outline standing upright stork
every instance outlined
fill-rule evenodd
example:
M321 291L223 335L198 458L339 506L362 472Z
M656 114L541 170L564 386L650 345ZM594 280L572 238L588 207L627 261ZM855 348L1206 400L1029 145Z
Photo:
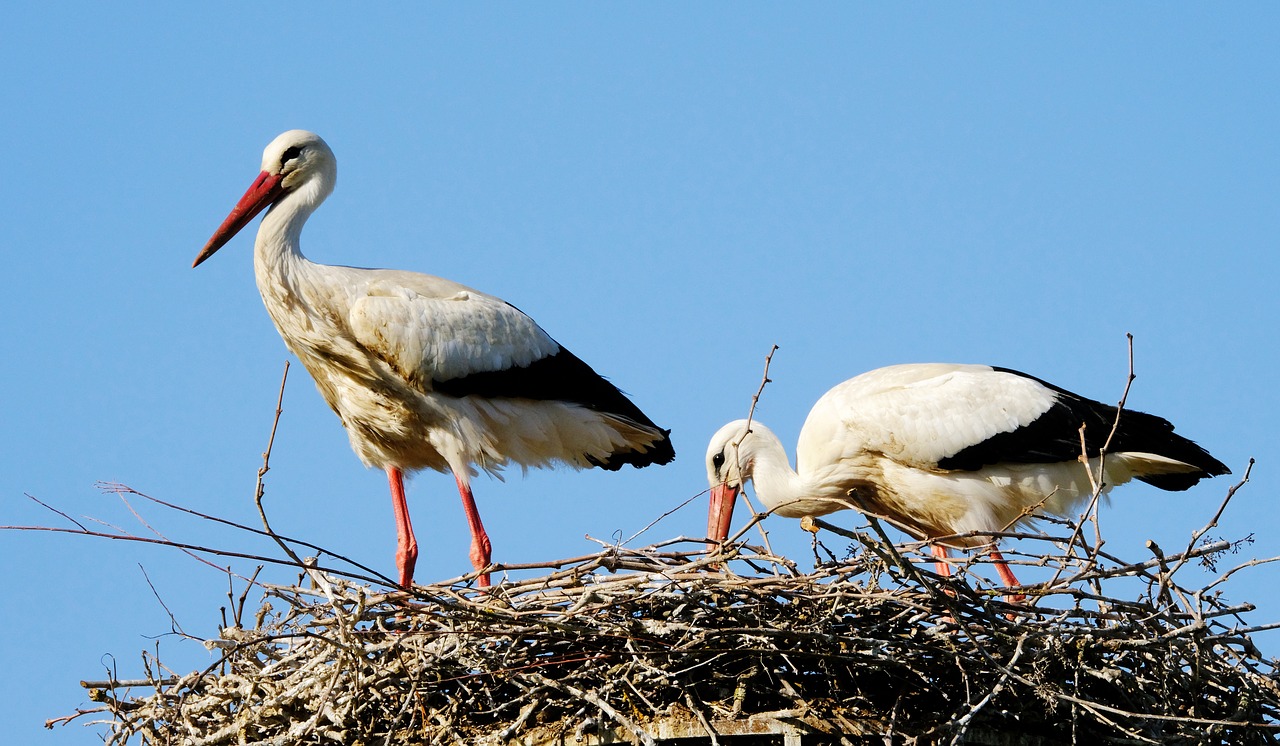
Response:
M397 562L401 586L410 587L418 551L404 494L403 473L425 468L453 472L471 530L471 562L477 571L490 564L490 544L471 493L470 478L480 469L495 474L511 461L526 468L564 464L575 468L600 467L610 470L668 463L675 457L668 431L657 426L619 390L544 332L533 320L505 301L445 279L406 271L321 265L305 259L299 247L304 223L334 189L337 160L328 145L314 133L294 129L278 136L264 150L260 174L193 262L193 268L207 259L267 207L255 241L254 263L256 279L264 304L285 344L308 369L324 399L340 418L356 454L366 465L385 469L390 486L398 533ZM490 584L485 573L479 585Z
M1103 491L1135 478L1165 490L1184 491L1204 478L1229 473L1228 468L1195 443L1175 433L1172 424L1162 418L1134 410L1123 410L1105 457L1098 457L1116 422L1117 408L1090 400L1018 371L981 365L907 364L875 369L835 386L816 402L801 429L794 471L779 439L763 424L741 420L727 424L711 438L706 457L711 496L707 535L718 542L727 538L736 497L744 482L752 479L763 506L785 517L820 515L860 505L918 539L940 539L932 548L941 575L949 575L947 546L969 548L991 543L989 538L964 534L1002 531L1033 520L1037 512L1065 516L1091 497L1094 488L1087 467L1096 475L1101 462ZM1020 585L997 550L990 551L1003 581L1010 586ZM1090 463L1082 463L1081 425Z

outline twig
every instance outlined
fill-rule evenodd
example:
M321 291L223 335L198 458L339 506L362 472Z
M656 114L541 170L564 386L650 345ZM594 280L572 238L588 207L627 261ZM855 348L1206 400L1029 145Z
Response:
M236 529L265 537L272 537L267 531L170 502L139 491L124 483L99 481L95 484L100 490L114 494L127 493L140 497L169 509ZM388 583L395 583L391 579L370 567L332 550L288 535L276 534L280 539L331 557L347 564L371 576L383 579Z
M172 612L165 603L152 582L144 567L139 563L139 568L142 573L147 584L156 599L171 620L171 630L175 633L186 636L176 618Z
M264 527L265 531L297 566L309 570L308 563L303 561L280 536L274 532L269 523L263 504L263 499L265 492L265 484L264 479L270 468L269 462L278 426L282 413L282 404L290 363L286 359L268 443L263 455L263 466L258 470L254 497L255 503Z
M0 531L25 531L58 533L162 546L182 550L190 550L224 557L244 559L273 565L293 567L306 570L307 565L298 560L292 559L284 560L273 557L177 541L68 528L28 525L0 525ZM351 572L347 570L323 565L314 565L315 569L350 579L379 584L390 583L389 579L381 576L373 577Z
M777 344L773 344L765 359L761 382L757 390L753 395L746 420L747 424L743 437L750 433L755 411L766 385L772 382L768 375L774 353L780 349ZM769 553L773 554L767 533L761 523L756 522L764 545ZM754 515L759 515L745 491L745 484L740 495ZM738 452L740 441L733 444L735 462L737 463L738 473L742 473Z
M91 689L105 689L128 688L163 686L172 686L179 680L175 677L161 680L140 679L124 680L83 680L79 682L82 688Z
M87 532L88 530L83 524L70 517L68 514L49 505L28 493L23 493L27 498L35 502L50 511L62 517L71 523L75 524L81 531Z
M704 491L693 496L685 500L675 507L663 513L632 535L621 542L621 545L627 545L659 523L666 518L682 509L690 503L708 494L708 491Z
M1105 459L1108 448L1118 429L1121 417L1133 382L1136 378L1134 363L1134 338L1132 333L1126 333L1128 356L1128 373L1122 395L1117 405L1116 414L1107 437L1099 450L1097 472L1096 477L1090 466L1090 459L1085 435L1086 423L1081 423L1079 430L1081 453L1078 458L1084 467L1092 486L1092 493L1088 504L1067 543L1067 550L1069 554L1080 536L1080 532L1087 518L1092 516L1096 522L1098 503L1106 486L1104 477ZM1046 584L1051 586L1060 579L1061 567ZM1101 544L1100 535L1095 540L1095 548L1100 548ZM1092 555L1092 561L1096 561L1096 555Z
M752 398L747 417L747 428L750 429L750 425L753 420L754 413L764 389L767 384L772 382L768 375L773 354L781 348L775 343L766 355L761 383Z
M1187 547L1187 551L1174 569L1176 571L1186 562L1187 554L1191 551L1204 535L1217 526L1220 519L1236 492L1249 482L1255 460L1251 457L1248 462L1244 473L1239 482L1231 486L1208 523L1193 533Z

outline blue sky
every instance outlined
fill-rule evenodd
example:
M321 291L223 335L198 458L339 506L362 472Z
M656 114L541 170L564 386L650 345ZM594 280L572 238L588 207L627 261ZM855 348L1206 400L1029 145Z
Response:
M323 135L339 156L338 190L308 224L303 248L315 261L418 270L460 281L510 300L672 430L678 458L671 466L619 473L543 471L474 483L498 561L529 562L593 552L585 537L627 536L705 488L705 441L723 422L745 415L770 345L780 345L758 414L791 448L810 405L833 384L876 366L911 361L985 362L1023 370L1095 399L1117 401L1127 376L1125 333L1134 333L1137 375L1129 405L1165 416L1240 474L1251 456L1259 463L1214 536L1256 538L1241 558L1280 555L1280 520L1274 512L1276 370L1280 13L1274 5L944 6L925 5L599 4L338 7L310 3L200 7L67 3L0 10L0 93L8 112L0 121L0 243L7 261L4 448L0 450L0 524L62 524L23 495L144 533L125 508L93 486L103 479L225 518L255 523L252 494L287 353L264 312L251 275L252 229L195 271L190 261L256 174L262 149L281 130L306 127ZM140 673L140 650L155 648L180 673L211 662L201 646L171 636L168 609L191 636L215 636L227 577L172 550L63 535L0 533L0 558L13 580L0 621L0 656L10 679L0 710L14 743L97 743L97 731L75 724L44 733L42 723L86 703L79 679ZM363 468L300 365L293 368L266 489L274 526L392 573L395 532L383 475ZM1207 520L1233 481L1223 477L1177 495L1134 484L1118 491L1102 519L1110 551L1139 559L1145 539L1176 548ZM426 581L468 570L466 525L450 477L424 472L408 486ZM269 545L146 505L138 509L172 540L269 553ZM1260 606L1253 621L1280 621L1273 567L1239 576L1228 595ZM636 544L704 533L705 497L663 520ZM769 520L774 547L805 561L808 543L793 521ZM1274 656L1280 639L1260 638Z

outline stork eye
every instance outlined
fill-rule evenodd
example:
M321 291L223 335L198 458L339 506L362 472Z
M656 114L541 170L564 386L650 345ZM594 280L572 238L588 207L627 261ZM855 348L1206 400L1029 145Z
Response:
M719 452L714 455L712 459L713 466L717 471L724 465L725 461L725 457L723 452Z
M281 157L281 163L282 167L290 161L296 159L301 153L302 148L298 146L292 146L285 150Z

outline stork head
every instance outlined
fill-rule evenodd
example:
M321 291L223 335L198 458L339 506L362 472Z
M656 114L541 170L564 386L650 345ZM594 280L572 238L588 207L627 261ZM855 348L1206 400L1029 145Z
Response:
M724 426L711 437L706 456L706 465L711 498L708 519L708 537L719 543L727 539L737 496L744 483L752 478L758 447L768 438L777 439L769 429L760 423L737 420Z
M261 172L196 258L192 266L197 266L228 242L260 212L296 194L301 201L298 210L309 214L331 192L336 181L336 159L332 151L322 138L311 132L303 130L290 130L277 137L264 149Z

